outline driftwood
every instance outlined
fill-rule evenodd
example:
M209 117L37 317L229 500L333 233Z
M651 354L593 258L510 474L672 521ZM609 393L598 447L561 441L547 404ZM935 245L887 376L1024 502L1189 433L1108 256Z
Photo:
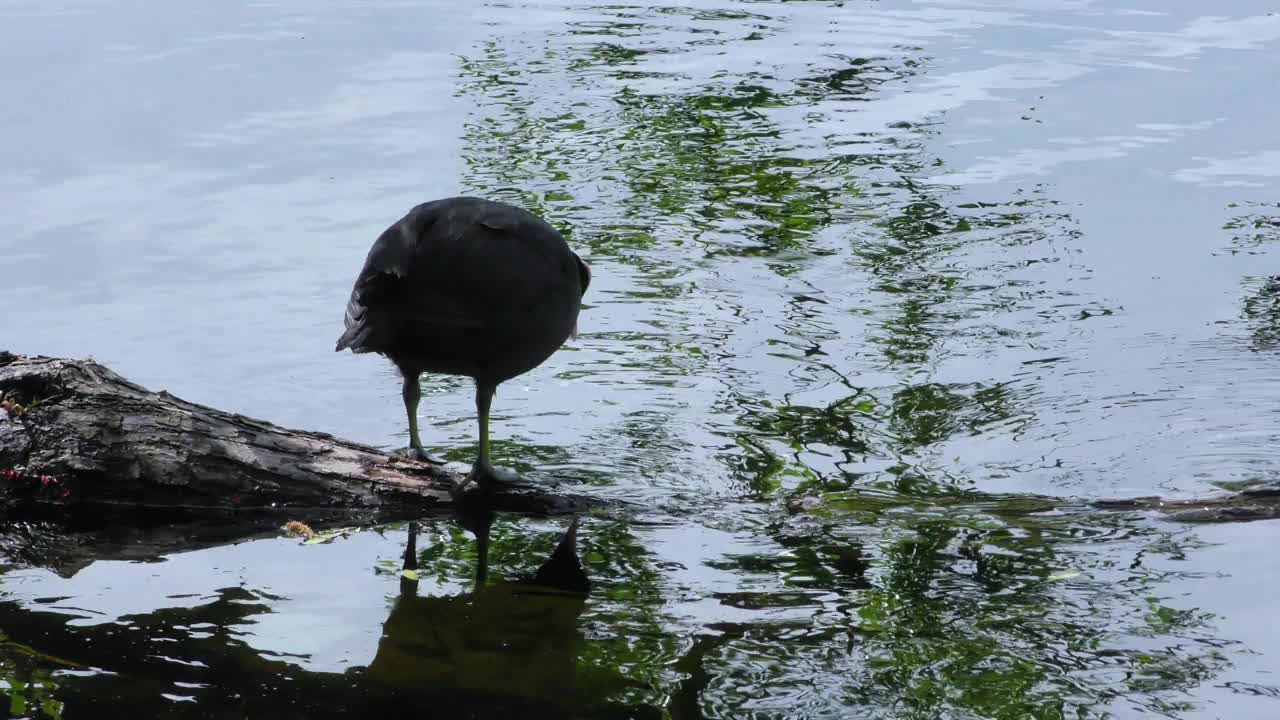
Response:
M473 488L455 499L451 491L462 479L459 473L318 432L294 430L149 391L93 361L23 356L0 352L0 559L58 567L65 574L96 558L142 559L269 534L278 534L282 520L298 519L314 525L363 524L416 518L438 511L449 512L479 503L492 510L542 514L579 513L604 507L600 500L542 485L528 485L487 494ZM1049 509L1085 508L1104 511L1153 511L1170 520L1184 522L1232 522L1280 517L1280 488L1260 487L1199 498L1170 500L1155 497L1103 500L1022 496ZM788 505L800 512L819 498L796 497Z
M295 517L312 522L371 522L409 518L456 504L451 490L463 479L459 473L319 432L300 431L182 400L166 392L151 392L93 361L0 354L0 517L44 517L116 509L161 511L201 518ZM544 514L582 512L602 504L589 497L531 484L484 494L493 509ZM480 492L473 485L458 501Z

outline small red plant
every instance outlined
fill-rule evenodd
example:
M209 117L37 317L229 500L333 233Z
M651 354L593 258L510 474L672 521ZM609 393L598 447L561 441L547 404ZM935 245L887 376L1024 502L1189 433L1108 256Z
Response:
M65 486L60 479L52 475L44 474L30 474L21 468L9 468L0 470L0 479L15 483L23 483L33 486L38 483L41 490L48 491L52 488L61 488L57 495L59 499L67 499L71 494L71 489Z

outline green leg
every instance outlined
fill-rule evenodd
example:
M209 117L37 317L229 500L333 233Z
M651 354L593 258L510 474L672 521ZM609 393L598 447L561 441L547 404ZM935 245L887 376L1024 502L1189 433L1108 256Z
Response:
M419 460L435 464L444 464L444 460L432 456L424 449L419 436L417 411L421 395L419 376L415 374L405 373L402 394L408 419L410 440L410 444L404 454Z
M490 460L489 418L490 406L497 386L477 382L476 393L476 403L479 428L479 454L469 477L482 485L519 483L523 479L516 473L509 470L495 468Z

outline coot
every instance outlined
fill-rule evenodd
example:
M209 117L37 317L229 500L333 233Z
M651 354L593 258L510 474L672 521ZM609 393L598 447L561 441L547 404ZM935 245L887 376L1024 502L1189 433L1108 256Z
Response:
M590 270L550 224L530 212L508 204L474 197L452 197L417 205L376 239L354 284L345 313L345 332L337 339L336 350L381 353L395 364L403 376L403 398L409 425L409 454L429 462L442 463L424 450L418 434L419 375L424 372L469 376L475 380L480 451L468 479L483 484L518 481L516 473L496 468L490 463L488 421L491 402L498 385L541 364L576 332L580 303L591 279Z

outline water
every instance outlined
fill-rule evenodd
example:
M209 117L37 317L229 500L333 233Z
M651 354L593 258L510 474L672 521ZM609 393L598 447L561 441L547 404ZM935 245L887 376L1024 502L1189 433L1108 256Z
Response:
M494 521L488 593L472 596L475 539L446 517L425 520L418 600L403 598L395 569L407 534L400 524L317 545L269 538L166 556L161 563L104 560L58 572L15 562L0 578L0 672L18 715L224 717L319 717L374 710L473 716L996 718L1264 718L1278 714L1280 634L1270 616L1276 522L1188 527L1148 514L1051 507L1026 497L1193 496L1226 486L1280 480L1280 308L1275 247L1280 239L1280 145L1274 137L1280 16L1275 4L1092 0L812 2L700 1L672 7L571 2L142 5L12 0L0 6L0 199L0 346L18 352L95 358L141 384L230 410L390 447L405 442L398 386L386 361L331 352L349 285L375 235L417 201L474 192L535 208L562 229L595 270L579 337L541 368L500 388L493 423L499 462L649 508L638 516L585 518L580 532L594 591L580 608L503 596L500 581L535 569L567 521L503 516ZM461 461L475 449L469 384L433 377L423 402L424 442ZM379 642L419 648L394 660Z

